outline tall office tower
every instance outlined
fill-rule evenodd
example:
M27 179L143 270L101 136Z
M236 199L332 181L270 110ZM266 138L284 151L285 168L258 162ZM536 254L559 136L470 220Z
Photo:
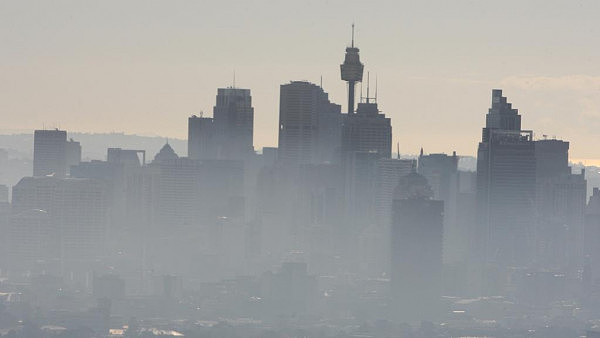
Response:
M288 84L281 85L280 90L279 136L278 157L282 163L291 164L297 164L331 162L335 161L336 154L339 150L340 138L335 135L340 135L341 107L329 101L328 95L320 86L304 81L293 81Z
M501 269L510 265L524 266L531 262L533 252L533 229L535 202L535 149L531 131L521 131L521 117L502 94L502 90L494 89L492 93L492 106L486 116L486 125L482 133L482 140L479 144L477 163L477 185L478 219L480 223L480 252L476 254L485 259L485 263L496 263L496 267Z
M416 161L411 159L403 159L381 158L376 161L377 172L376 177L377 181L376 186L375 205L377 220L377 224L386 228L387 229L391 223L391 210L394 190L402 177L409 174L415 170L416 166Z
M457 177L458 173L458 161L459 159L455 152L450 156L446 154L431 154L425 155L422 149L418 161L418 173L426 177L434 192L434 198L444 201L445 209L447 210L449 198L455 193L458 186L458 181Z
M358 48L354 46L354 23L352 26L352 41L351 46L346 48L346 52L344 62L340 67L341 73L341 79L348 82L348 107L347 114L354 114L355 90L355 83L363 81L362 80L364 65L360 61Z
M422 148L418 161L418 173L426 177L433 190L435 199L444 201L444 254L445 262L455 262L459 260L458 255L460 245L463 244L461 236L464 235L459 231L457 221L457 200L459 180L458 179L458 157L455 151L452 155L442 154L432 154L424 155Z
M202 159L212 159L217 158L216 133L214 119L207 117L200 117L193 115L188 120L188 157L195 160Z
M600 238L600 188L595 187L589 199L585 212L585 240L584 247L586 260L587 260L584 272L585 272L586 281L592 288L595 292L600 289L600 245L598 245L598 238Z
M66 151L67 135L66 131L57 130L36 130L34 133L34 149L33 172L33 176L44 176L53 174L57 177L64 177L66 174Z
M66 159L66 169L67 173L70 173L70 167L73 166L78 165L81 161L82 148L81 147L80 142L74 141L72 138L67 141L65 145Z
M58 266L58 262L60 255L59 232L55 224L50 217L48 211L37 209L29 209L12 213L9 219L8 226L6 233L7 243L6 252L9 270L31 270L36 263L46 269L50 266Z
M443 233L443 213L444 205L442 201L432 199L433 193L425 177L416 173L412 173L403 177L395 190L392 211L391 246L391 289L398 316L404 321L412 322L424 320L435 320L440 311L442 267Z
M106 254L105 247L106 241L108 220L107 199L105 185L100 181L88 179L65 179L60 182L54 198L51 214L61 229L61 261L66 262L82 263L92 261Z
M378 110L377 102L370 102L372 98L367 98L365 102L359 103L356 113L345 115L343 120L342 135L342 150L343 154L356 151L371 152L375 152L379 158L391 158L391 146L392 133L391 120Z
M586 201L587 184L584 173L574 174L568 164L568 156L569 142L553 139L544 139L535 141L536 172L536 261L545 268L559 270L565 272L575 272L581 268L583 263L584 219L584 213Z
M253 126L254 112L251 99L250 90L231 87L229 88L219 88L213 112L213 116L217 137L217 154L219 159L240 159L254 153L253 142Z
M99 181L88 179L45 177L24 177L13 189L14 221L20 224L29 220L33 222L27 229L13 229L16 243L27 235L22 231L31 231L32 240L37 240L47 235L51 238L58 238L60 258L64 269L75 266L82 267L92 261L105 254L105 247L107 231L107 204L104 184ZM50 236L47 229L40 229L41 226L51 226L58 232ZM45 222L47 217L42 214L31 210L42 210L48 214L49 223Z

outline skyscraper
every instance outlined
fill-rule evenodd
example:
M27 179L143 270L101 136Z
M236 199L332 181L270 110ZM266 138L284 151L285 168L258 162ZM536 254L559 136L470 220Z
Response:
M33 176L42 176L54 174L57 177L64 177L67 172L66 168L67 154L66 150L67 136L66 131L55 129L57 130L36 130L34 133L34 149L33 172Z
M600 236L600 188L594 188L587 204L585 214L585 239L584 248L587 261L586 268L587 280L596 291L600 286L600 247L597 240Z
M358 151L367 152L375 152L379 158L391 158L392 134L391 120L378 110L377 102L370 102L371 98L367 98L367 101L359 103L356 113L345 115L343 120L342 135L342 152L345 154Z
M24 177L13 189L13 197L12 201L14 214L11 235L16 236L14 242L18 243L29 236L31 241L28 245L50 245L54 239L58 239L60 258L64 268L81 263L84 265L106 253L105 248L107 229L107 200L105 184L99 181L91 179L44 177ZM15 251L16 256L23 254L22 249L16 246ZM27 228L22 228L26 222L32 222ZM31 259L30 255L23 258ZM49 243L42 243L46 239Z
M463 234L459 229L457 222L457 206L459 185L458 168L458 157L455 151L452 155L442 154L424 154L422 148L418 161L418 173L426 177L433 190L434 198L444 202L444 254L445 262L457 261L457 254L460 250L460 246L465 244L461 242Z
M409 321L433 320L439 312L441 291L443 236L443 213L444 205L442 201L432 199L433 193L425 177L416 173L412 173L402 177L395 191L392 210L391 247L391 288L395 306L402 321Z
M339 147L340 138L336 137L340 132L341 107L329 101L328 95L320 86L304 81L294 81L280 86L279 141L278 156L281 161L288 164L319 163L335 160L336 151Z
M568 156L569 142L553 139L543 139L535 141L536 173L536 247L537 251L536 261L546 268L552 268L567 272L574 272L581 268L583 263L584 216L587 183L586 183L584 172L574 175L568 164Z
M192 159L242 159L254 153L253 142L253 126L254 112L251 99L250 90L232 87L218 89L212 118L193 115L188 120L188 157Z
M485 258L488 263L495 262L500 267L511 265L527 265L532 258L533 238L533 220L535 201L535 180L536 168L535 151L532 131L521 131L521 117L497 88L492 93L492 106L486 116L486 125L483 129L482 140L479 144L477 163L477 195L478 207L480 256Z
M219 88L213 112L213 118L217 134L218 156L222 159L238 159L253 153L253 124L254 112L251 99L250 90L232 87L227 88Z
M77 165L81 162L81 158L82 150L80 142L74 141L72 138L67 141L65 146L66 156L66 167L67 173L70 173L70 167Z
M216 134L214 122L213 118L192 115L188 120L188 157L192 159L207 159L216 158L217 154L215 134Z

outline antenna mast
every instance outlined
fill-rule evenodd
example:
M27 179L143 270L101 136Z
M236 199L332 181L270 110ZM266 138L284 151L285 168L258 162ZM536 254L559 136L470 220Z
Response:
M377 103L378 89L378 78L376 74L375 92L375 103Z
M370 72L367 72L367 90L366 103L369 103L370 98L369 97L370 80Z

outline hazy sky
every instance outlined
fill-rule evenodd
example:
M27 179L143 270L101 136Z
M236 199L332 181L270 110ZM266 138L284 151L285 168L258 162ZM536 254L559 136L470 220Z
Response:
M30 130L44 126L84 132L116 131L187 138L187 116L202 111L211 116L217 88L231 85L234 68L238 87L251 88L255 110L255 147L277 145L279 85L296 79L319 83L320 76L333 101L346 107L346 84L340 80L339 67L350 39L350 23L356 22L356 42L366 69L378 77L380 109L393 119L394 144L399 141L402 153L417 153L422 145L427 153L456 151L460 154L475 154L493 88L500 88L523 116L523 128L571 141L571 158L600 158L600 24L600 1L463 1L210 1L81 1L0 1L0 130Z

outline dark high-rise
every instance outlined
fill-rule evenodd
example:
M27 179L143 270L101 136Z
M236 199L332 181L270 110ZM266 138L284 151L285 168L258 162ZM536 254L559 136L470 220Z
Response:
M192 159L242 159L254 153L253 142L253 124L254 112L251 99L250 90L232 87L219 88L217 95L212 118L193 115L188 120L188 157Z
M253 153L253 127L254 111L251 100L250 89L245 89L230 87L228 88L219 88L213 112L213 116L217 137L217 146L219 158L226 159L239 159Z
M425 320L432 320L439 314L441 291L443 240L443 213L444 205L443 201L433 200L433 193L425 177L416 173L411 173L401 178L395 191L392 209L391 248L391 288L394 307L402 320L411 322Z
M492 91L492 106L486 116L486 125L483 129L482 140L479 144L477 163L477 191L479 230L479 251L477 255L485 258L486 263L496 263L500 267L511 265L525 265L531 262L533 243L533 221L535 201L535 181L536 169L535 150L532 131L521 131L521 117L503 95L501 90L496 89Z
M340 145L340 133L341 107L329 101L328 95L320 86L304 81L294 81L280 86L279 140L278 156L280 161L289 164L318 163L335 161Z
M57 130L36 130L34 133L34 149L33 172L33 176L40 176L53 175L57 177L64 177L67 172L67 168L66 164L67 158L67 135L66 131L55 129Z
M454 262L459 260L458 258L461 246L464 246L463 238L464 234L460 230L457 220L457 207L459 187L458 162L459 159L455 152L451 155L443 154L424 154L422 149L418 161L418 173L426 177L433 190L434 198L444 202L444 247L448 249L444 251L445 262Z
M587 185L584 172L574 175L568 164L568 158L569 142L553 139L535 140L536 174L536 261L545 267L567 272L574 272L582 267L583 259L584 214Z
M212 118L193 115L188 120L188 157L192 159L211 159L216 158L217 154L214 119Z
M342 131L342 151L345 155L349 152L372 152L377 153L377 157L382 158L391 158L392 134L391 120L378 110L377 102L369 102L369 98L366 102L359 103L356 113L350 114L344 116Z

